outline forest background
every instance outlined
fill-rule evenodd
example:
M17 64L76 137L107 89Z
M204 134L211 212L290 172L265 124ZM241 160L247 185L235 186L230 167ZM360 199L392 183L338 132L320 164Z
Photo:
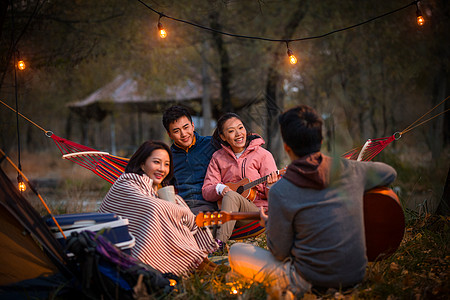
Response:
M175 102L157 101L151 110L143 110L138 107L108 105L108 99L103 99L102 109L75 109L71 104L84 99L120 76L136 80L138 93L152 99L167 99L167 95L174 87L188 85L201 94L200 100L188 101L182 97L176 101L189 106L196 117L198 131L205 136L212 133L214 121L224 112L233 111L241 115L252 130L262 135L281 168L288 162L282 150L276 117L281 111L298 104L307 104L317 109L323 117L325 126L323 150L329 155L338 156L372 138L384 137L402 131L449 95L449 45L448 32L450 22L448 1L431 0L419 1L419 7L426 20L424 27L416 25L416 4L360 26L321 38L289 43L289 47L300 61L295 65L288 64L285 43L232 37L205 30L164 17L160 20L168 32L167 38L161 39L157 33L158 15L137 0L61 1L30 1L0 1L0 100L16 109L33 121L58 135L93 148L128 157L146 139L160 139L170 142L161 123L161 111ZM170 16L229 33L278 39L293 39L320 35L365 21L411 3L407 1L306 0L272 1L268 0L234 1L229 0L153 1L143 1L156 10ZM409 131L390 145L374 159L392 164L399 173L396 190L400 195L404 205L416 213L433 212L448 213L448 199L442 195L449 170L449 112ZM101 179L80 181L87 176L80 167L62 160L57 148L36 126L26 121L4 106L0 105L0 148L20 163L23 171L43 189L50 181L68 188L68 182L76 182L74 190L96 188ZM15 61L20 57L29 66L23 71L15 70ZM450 108L450 100L434 109L431 117ZM97 197L102 197L109 186L104 182ZM8 169L12 178L18 175L2 161L2 168Z

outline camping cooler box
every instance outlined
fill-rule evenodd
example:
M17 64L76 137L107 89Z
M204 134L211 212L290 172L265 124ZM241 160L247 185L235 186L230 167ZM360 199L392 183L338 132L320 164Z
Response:
M54 217L63 231L66 237L70 236L72 232L79 232L87 230L100 234L113 243L120 249L130 255L131 248L135 245L135 239L128 230L128 219L123 218L112 213L79 213L75 214L54 215ZM56 238L62 245L64 248L66 245L65 240L52 218L48 217L45 221L50 228ZM69 253L67 254L70 256L73 254Z

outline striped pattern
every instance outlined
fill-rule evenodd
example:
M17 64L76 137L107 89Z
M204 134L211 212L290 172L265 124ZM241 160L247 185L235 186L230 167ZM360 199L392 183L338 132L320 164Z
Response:
M393 136L372 139L368 139L364 145L353 149L347 152L342 155L343 157L351 160L368 161L372 160L375 156L379 153L390 143L395 140L395 133Z
M233 240L239 240L248 238L259 235L260 234L264 232L265 228L259 225L259 220L256 220L244 226L240 227L234 229L232 234L230 238L228 239Z
M202 229L197 227L195 223L195 217L181 197L176 196L178 204L162 200L156 197L152 185L152 180L146 175L141 176L133 173L123 173L115 182L101 203L99 211L106 213L115 213L129 220L129 229L136 239L136 243L130 252L134 257L164 273L169 272L179 276L194 271L207 255L218 248L208 228Z
M124 171L128 163L129 159L111 155L107 155L100 158L97 162L93 171L96 174L111 183L114 183L117 179Z

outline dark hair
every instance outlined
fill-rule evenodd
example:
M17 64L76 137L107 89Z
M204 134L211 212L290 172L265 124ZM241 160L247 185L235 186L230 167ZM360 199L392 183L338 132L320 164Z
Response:
M168 133L169 131L169 125L174 122L180 118L184 116L186 116L192 124L192 118L187 108L177 105L175 105L170 107L164 111L162 121L165 128Z
M300 105L290 109L281 114L278 119L283 140L293 151L296 155L300 157L316 152L320 151L322 139L322 120L314 109L306 105Z
M218 119L216 128L212 136L213 138L213 142L216 148L220 149L222 144L223 145L230 147L229 143L221 139L220 134L224 135L223 131L223 127L226 121L227 121L232 118L236 118L241 121L246 129L246 137L247 135L245 147L249 145L250 141L256 138L259 138L259 136L253 134L248 130L240 116L234 113L230 112L228 112L223 115Z
M127 165L125 169L125 173L135 173L141 175L145 174L141 167L147 159L152 154L154 150L160 149L165 150L168 152L170 160L170 170L166 177L163 180L161 184L164 186L168 185L173 176L174 171L172 154L168 145L163 142L159 141L154 141L150 140L143 143L136 151L132 156Z

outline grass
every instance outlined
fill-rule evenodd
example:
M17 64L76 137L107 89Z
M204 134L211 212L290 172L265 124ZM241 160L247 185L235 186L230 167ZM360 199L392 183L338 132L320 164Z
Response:
M426 214L425 216L409 221L406 228L404 239L396 252L388 258L380 261L369 263L364 281L357 287L352 290L344 291L330 290L321 294L305 294L304 299L448 299L450 292L450 275L449 271L450 259L450 217ZM170 299L265 299L267 295L264 284L259 284L239 278L227 278L227 273L220 267L214 274L206 276L199 274L194 274L182 280L179 290L166 297ZM249 242L265 247L265 235L259 237L244 241Z

